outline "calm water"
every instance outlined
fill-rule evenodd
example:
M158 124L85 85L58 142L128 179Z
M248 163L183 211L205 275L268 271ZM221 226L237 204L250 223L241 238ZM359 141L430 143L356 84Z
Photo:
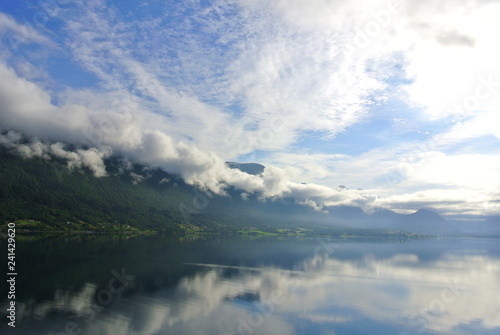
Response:
M87 236L29 238L17 236L17 260L18 274L16 286L17 318L15 330L7 326L5 316L7 289L2 283L0 334L133 334L138 335L167 334L396 334L500 334L500 239L442 239L403 241L375 240L332 240L312 238L266 239L247 240L232 238L209 237L203 240L184 240L154 237L122 238ZM1 272L5 277L6 256L2 249ZM1 240L1 248L6 249L5 240Z

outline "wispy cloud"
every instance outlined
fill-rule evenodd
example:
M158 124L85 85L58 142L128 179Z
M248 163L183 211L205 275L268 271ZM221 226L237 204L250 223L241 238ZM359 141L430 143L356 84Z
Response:
M477 195L478 199L489 199L496 169L497 152L463 152L455 146L485 135L498 137L496 110L499 104L496 39L500 4L482 1L413 1L401 3L386 1L257 1L215 1L205 5L194 2L115 5L97 1L71 3L58 8L57 28L49 34L41 34L8 15L0 13L0 35L7 51L0 52L0 120L3 128L10 128L50 143L64 141L97 148L110 147L114 153L182 175L189 182L221 193L227 184L267 196L295 196L299 201L321 203L359 202L399 207L398 196L411 202L457 200L445 191L451 187L461 194ZM23 37L23 44L41 44L64 49L69 71L79 69L94 74L98 83L84 89L54 84L50 64L25 58L20 62L13 59L5 36ZM379 136L381 144L362 153L345 155L328 149L328 142L316 147L305 147L300 140L306 133L331 142L360 122L370 123L375 118L399 121L397 143L393 143L394 129ZM256 177L225 168L225 162L261 152L268 167L264 176ZM364 190L338 193L335 187L341 184ZM470 179L466 169L453 169L456 164L478 171ZM57 49L50 46L46 58L54 57ZM428 136L412 137L415 131L428 132ZM45 36L58 36L56 43ZM489 213L499 211L489 207Z
M0 35L8 34L6 44L10 48L16 47L19 43L35 43L49 45L54 45L51 39L36 31L33 27L19 23L12 17L0 12Z

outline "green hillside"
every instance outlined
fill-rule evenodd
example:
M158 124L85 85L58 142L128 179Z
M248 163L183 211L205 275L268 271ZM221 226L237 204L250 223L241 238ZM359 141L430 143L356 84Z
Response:
M206 232L243 234L248 236L276 234L283 235L323 234L368 236L379 235L383 231L392 236L395 226L383 226L379 222L389 222L391 217L381 212L377 215L363 214L360 208L352 215L353 208L329 208L335 212L335 216L317 212L306 206L297 205L293 199L279 199L262 201L257 195L246 195L243 200L241 192L228 188L228 196L219 196L205 193L186 183L178 176L170 174L159 169L152 169L136 164L124 164L120 158L115 157L105 160L108 176L97 178L87 169L69 169L65 162L53 158L49 160L37 158L25 159L9 153L6 149L0 148L0 228L6 228L7 222L17 222L16 228L31 231L96 231L111 232L152 230L162 233L175 233L179 232L197 233ZM373 223L355 226L355 222L366 222ZM347 213L347 218L342 221L342 213Z
M94 231L153 230L164 232L198 232L241 233L250 235L276 233L302 233L301 220L285 220L280 213L286 211L276 203L264 203L253 197L246 201L242 200L238 192L230 190L231 196L224 197L207 194L185 183L181 178L158 169L152 169L136 164L126 170L119 157L106 160L107 177L96 178L91 172L85 169L69 169L64 162L56 159L47 160L38 158L25 159L9 153L0 147L0 220L2 227L8 222L17 221L17 228L36 230L90 230Z
M53 160L49 161L37 158L24 159L0 150L0 222L22 220L25 224L17 227L40 228L48 226L59 229L125 229L129 226L137 228L174 231L183 230L186 224L182 211L182 204L192 204L194 195L193 188L183 183L181 179L159 170L143 171L144 167L136 165L129 171L122 171L120 161L115 158L107 161L108 177L96 178L87 170L69 170L62 161ZM131 173L135 173L147 176L142 182L135 183Z

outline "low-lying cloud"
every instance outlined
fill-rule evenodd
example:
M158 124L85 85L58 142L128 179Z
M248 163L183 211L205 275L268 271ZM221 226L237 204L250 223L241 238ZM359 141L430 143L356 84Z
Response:
M106 175L102 160L112 154L180 175L190 184L222 196L230 186L263 198L292 197L317 209L330 204L351 204L367 208L378 205L401 209L399 198L414 204L418 202L456 200L450 193L463 194L463 208L472 191L478 202L489 200L496 167L481 170L482 177L463 181L463 170L455 173L426 167L424 163L399 164L398 159L417 144L426 142L417 132L437 129L433 139L453 141L457 146L480 136L493 135L497 141L498 71L494 70L498 57L495 36L497 3L477 0L469 2L413 1L396 4L390 0L342 2L260 1L215 1L205 5L194 2L184 2L159 8L146 3L135 13L124 14L121 7L99 1L67 3L48 13L48 20L61 23L48 27L38 22L34 25L0 12L0 130L4 131L4 140L25 156L64 158L72 168L90 168L97 177ZM379 119L389 123L399 119L398 132L377 123L370 130L376 143L358 145L365 137L353 139L356 154L321 141L337 137L354 125ZM436 155L430 157L434 165L458 166L481 158L477 153L486 152L484 162L488 164L498 158L498 151L472 148L472 156L448 154L468 150L441 146L431 147L424 154L435 151L446 155L442 160ZM253 154L268 167L261 176L253 176L227 167L225 161L240 161ZM455 114L455 104L464 105L458 122L444 120ZM334 189L339 183L366 191ZM495 203L487 209L488 214L498 213L499 207ZM21 134L30 141L14 140L12 134ZM62 143L70 143L79 149L71 151ZM469 213L482 214L475 204ZM391 154L391 144L402 147ZM481 78L489 78L485 87ZM449 198L435 198L435 193Z
M112 152L109 147L103 147L100 149L94 148L84 149L66 150L66 144L59 142L51 144L44 143L37 139L32 139L29 141L23 141L21 134L11 131L9 131L4 134L0 134L0 145L1 145L25 158L40 158L49 160L54 157L65 160L69 169L89 168L95 177L103 177L107 176L104 159L110 156Z
M187 183L198 187L203 190L223 196L227 195L226 191L228 187L233 187L243 192L247 197L249 193L255 194L263 200L281 198L293 198L300 204L309 206L316 210L323 210L324 206L347 204L357 205L368 209L371 202L377 198L368 196L355 191L340 189L334 189L319 185L298 183L291 181L285 170L272 166L266 167L260 175L251 175L236 169L230 168L218 157L212 154L208 155L209 159L202 164L186 147L179 149L185 156L181 158L176 154L155 156L156 150L146 150L146 154L141 156L139 152L130 152L130 156L135 157L139 161L149 162L149 167L159 167L169 172L173 172L164 167L178 166L178 170L174 172L180 174ZM40 158L48 160L55 158L65 160L69 169L89 168L95 177L107 177L105 159L110 157L113 153L111 147L107 146L68 149L68 145L62 142L48 143L35 138L27 140L19 133L11 130L0 134L0 145L25 158ZM132 172L131 174L134 184L140 183L146 176ZM153 145L161 147L161 143L151 143L141 148Z

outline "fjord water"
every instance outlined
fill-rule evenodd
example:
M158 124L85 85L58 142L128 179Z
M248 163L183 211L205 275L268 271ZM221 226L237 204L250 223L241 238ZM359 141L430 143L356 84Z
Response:
M0 334L133 334L137 335L168 334L379 334L500 334L500 240L483 238L439 238L413 240L365 239L335 239L306 237L246 239L212 236L202 238L78 236L67 237L17 236L16 329L6 326L7 291L2 284ZM2 258L2 274L7 272Z

